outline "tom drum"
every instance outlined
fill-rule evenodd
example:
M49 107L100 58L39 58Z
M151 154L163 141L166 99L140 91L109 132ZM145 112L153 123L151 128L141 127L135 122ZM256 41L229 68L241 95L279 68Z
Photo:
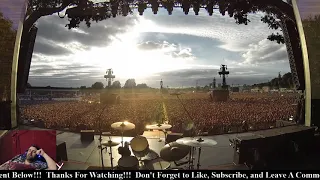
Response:
M149 145L147 140L148 139L143 136L137 136L133 138L130 143L131 148L134 155L138 157L142 157L146 156L149 152Z

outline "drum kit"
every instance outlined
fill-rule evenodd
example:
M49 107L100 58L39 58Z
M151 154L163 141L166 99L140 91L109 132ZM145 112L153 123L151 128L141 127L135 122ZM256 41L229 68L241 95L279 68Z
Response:
M127 141L125 147L123 144L123 135L124 131L133 130L135 127L134 123L126 122L117 122L112 124L111 128L121 131L121 147L119 147L119 153L123 156L119 159L117 169L124 170L175 170L175 168L171 168L172 161L176 166L180 166L185 164L189 164L188 169L194 169L194 154L198 148L198 154L197 169L201 168L200 161L202 147L211 147L217 144L217 142L211 139L204 137L185 137L177 140L173 142L166 144L161 150L159 155L153 150L149 148L149 143L146 137L142 136L137 136L132 139L129 144ZM112 141L110 137L108 141L104 143L101 143L102 139L100 134L100 145L101 150L110 148L109 157L110 155L111 168L114 169L113 162L112 147L117 147L120 143ZM155 130L166 130L171 128L172 126L168 124L156 124L152 125L149 125L145 128ZM120 153L120 148L124 148L130 151L129 146L131 147L131 151L132 155ZM189 155L189 159L187 161L180 163L176 163L181 160ZM103 156L101 152L102 165L102 169L104 169Z

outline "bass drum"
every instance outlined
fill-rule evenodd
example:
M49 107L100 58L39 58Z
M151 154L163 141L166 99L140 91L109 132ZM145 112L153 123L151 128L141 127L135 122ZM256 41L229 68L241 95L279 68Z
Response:
M170 168L171 167L171 163L168 162L161 159L162 158L159 158L155 159L151 161L150 161L146 164L145 165L146 170L166 170Z
M141 158L145 156L150 152L149 148L149 144L148 143L147 138L146 138L143 136L138 136L134 137L130 142L130 145L133 153L136 157Z
M139 170L139 162L137 158L133 156L130 156L126 157L121 157L118 162L118 170Z

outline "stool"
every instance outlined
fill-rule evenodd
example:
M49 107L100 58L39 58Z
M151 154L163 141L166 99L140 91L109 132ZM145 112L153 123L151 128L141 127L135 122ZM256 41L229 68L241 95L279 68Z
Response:
M93 141L94 139L94 135L95 131L93 130L81 130L81 141Z
M168 134L167 135L166 140L166 144L173 142L183 137L183 133L170 133Z
M63 160L64 161L68 161L66 146L66 142L58 141L56 143L56 157L57 155L56 159L58 163L59 162Z

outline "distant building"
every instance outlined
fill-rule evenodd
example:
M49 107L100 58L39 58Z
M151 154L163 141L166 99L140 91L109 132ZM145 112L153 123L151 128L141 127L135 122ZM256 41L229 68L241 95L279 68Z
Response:
M79 89L67 88L46 87L45 87L34 87L30 88L27 88L24 94L18 94L18 97L20 101L27 100L38 100L45 101L49 100L62 101L74 101L81 100Z
M234 92L240 92L240 88L238 87L231 87L231 91Z
M262 91L258 88L254 88L250 90L252 91L250 92L258 92Z
M263 88L262 86L262 91L265 92L270 92L270 87L268 86L264 86Z

